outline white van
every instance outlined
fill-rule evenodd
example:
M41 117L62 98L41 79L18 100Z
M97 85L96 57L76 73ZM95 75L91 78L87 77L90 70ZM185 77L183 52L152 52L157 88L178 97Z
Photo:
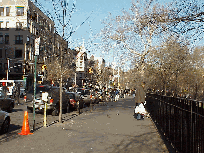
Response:
M13 89L15 85L14 80L0 80L0 91L1 91L3 87L2 83L5 82L7 85L8 93L7 91L7 96L11 97L13 92Z
M20 84L20 95L22 98L25 94L25 84L24 80L0 80L0 90L1 92L3 85L2 84L4 81L7 85L8 93L7 91L7 96L12 97L13 93L14 86L18 84Z

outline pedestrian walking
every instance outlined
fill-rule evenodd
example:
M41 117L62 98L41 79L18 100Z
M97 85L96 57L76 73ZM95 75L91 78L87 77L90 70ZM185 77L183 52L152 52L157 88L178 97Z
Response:
M15 101L17 101L18 106L20 102L19 103L20 99L20 84L18 83L15 88Z
M134 99L135 96L135 89L133 90L132 88L132 93Z
M115 92L115 101L118 101L119 91L117 89Z
M111 94L112 98L112 102L115 101L115 89L112 89Z
M145 82L142 82L140 86L138 87L136 91L135 100L136 106L138 106L142 101L144 105L145 99L146 94L144 90L145 86Z

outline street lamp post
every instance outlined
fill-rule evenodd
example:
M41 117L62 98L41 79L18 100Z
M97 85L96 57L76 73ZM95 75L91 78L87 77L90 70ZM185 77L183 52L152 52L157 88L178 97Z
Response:
M9 58L7 58L7 79L8 81L9 73ZM6 85L7 87L7 83L6 81Z

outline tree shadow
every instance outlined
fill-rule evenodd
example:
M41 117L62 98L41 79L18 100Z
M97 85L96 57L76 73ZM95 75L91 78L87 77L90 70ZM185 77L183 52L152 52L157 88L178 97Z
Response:
M14 108L12 111L12 114L14 112L23 111L23 109L18 109Z

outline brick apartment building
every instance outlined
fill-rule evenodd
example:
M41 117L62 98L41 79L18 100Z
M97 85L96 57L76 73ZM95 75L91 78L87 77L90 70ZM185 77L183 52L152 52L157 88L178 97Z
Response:
M8 79L20 79L27 78L28 85L32 84L34 72L34 66L35 44L35 38L40 37L39 54L37 57L37 74L41 73L41 66L48 62L52 62L53 58L60 54L60 51L68 48L68 43L61 36L56 33L53 21L47 16L29 0L0 0L0 79L7 77L7 72L8 70ZM7 67L9 63L9 68Z

